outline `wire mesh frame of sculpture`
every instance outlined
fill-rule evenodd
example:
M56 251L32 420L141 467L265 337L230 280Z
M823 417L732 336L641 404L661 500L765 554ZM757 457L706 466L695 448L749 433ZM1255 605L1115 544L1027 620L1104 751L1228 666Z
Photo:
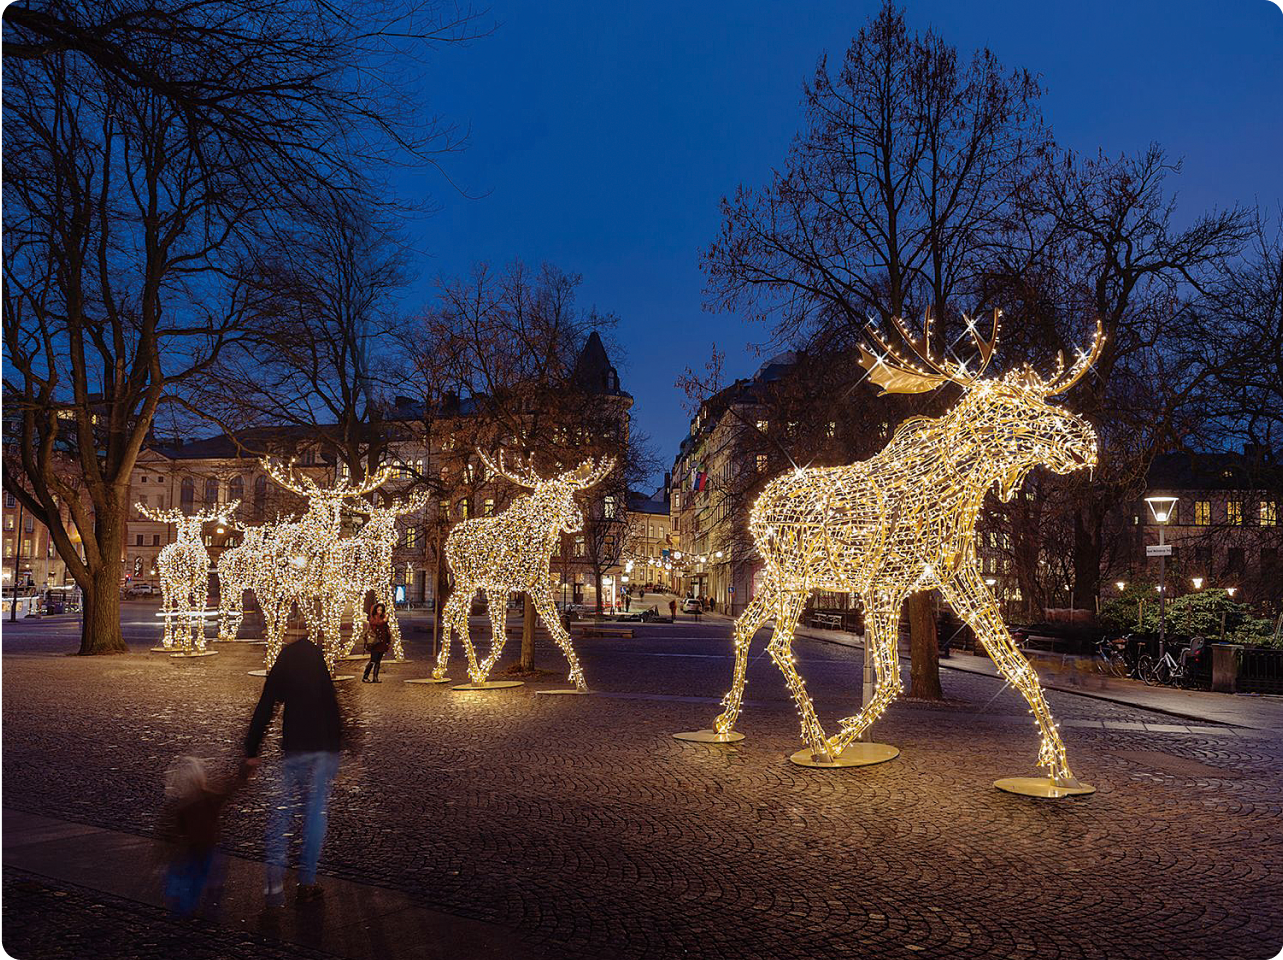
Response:
M243 535L240 543L223 551L216 564L219 586L219 641L232 641L236 639L244 619L244 592L254 588L256 566L264 546L265 530L262 526L241 527Z
M357 486L344 479L331 487L322 487L305 474L295 478L292 461L283 468L265 459L264 470L275 483L307 499L308 508L301 520L265 526L264 543L255 566L254 589L264 616L267 636L266 665L270 671L283 644L285 626L289 612L296 604L307 622L309 637L322 649L332 674L341 648L341 639L328 613L341 591L341 584L328 583L326 574L332 567L331 554L341 548L341 514L346 501L361 498L382 486L393 475L390 467L383 468Z
M208 595L210 560L202 535L203 524L214 521L231 522L230 518L239 505L238 500L189 515L177 509L154 510L141 503L136 505L139 512L150 520L176 525L176 540L163 548L158 555L157 568L161 581L163 630L162 647L173 650L176 641L181 652L203 652L205 648L205 611Z
M875 330L876 354L862 347L860 363L883 394L927 392L950 382L963 387L963 398L938 419L915 418L902 424L884 449L869 460L842 467L796 469L769 482L752 506L749 528L764 563L762 588L736 623L734 680L714 725L718 733L730 733L740 713L749 647L755 632L770 618L776 623L767 651L785 678L800 716L802 738L817 760L829 762L860 737L902 690L897 650L901 603L911 593L935 588L973 630L1005 679L1026 699L1040 736L1039 763L1057 786L1076 786L1062 741L1034 670L1014 645L975 557L975 526L985 494L996 485L1000 498L1009 502L1033 468L1040 465L1062 474L1095 466L1097 459L1096 431L1081 417L1046 402L1074 385L1094 363L1105 341L1098 322L1092 346L1067 369L1061 354L1054 374L1044 380L1028 366L997 379L981 379L998 338L1000 314L995 310L991 339L982 341L971 319L966 325L980 356L979 370L932 354L930 316L920 342L898 320L895 325L913 357L896 350ZM810 594L816 590L859 593L864 603L866 631L877 679L876 693L858 715L842 719L837 733L826 737L790 651L795 624Z
M570 638L556 613L550 563L561 532L574 533L583 530L584 516L575 501L575 494L595 486L614 469L616 460L608 457L596 464L591 458L573 469L549 478L540 477L529 464L508 470L501 451L497 463L478 452L488 471L530 491L526 496L519 497L498 515L461 521L450 531L445 544L446 559L455 581L455 589L443 610L443 643L432 676L444 679L449 657L451 630L460 634L469 663L468 674L473 684L484 684L502 652L506 636L506 600L510 592L525 592L535 607L536 613L567 659L570 669L569 679L580 692L588 688ZM478 661L469 633L468 616L472 600L479 589L486 598L492 625L492 644L486 659Z
M393 595L393 549L398 534L396 524L399 518L422 511L429 498L427 494L417 494L401 504L370 509L370 517L357 535L340 541L340 549L332 555L334 566L326 581L342 585L344 596L335 598L335 606L327 615L340 618L350 607L354 619L352 633L341 651L342 656L350 655L354 650L358 635L356 614L367 591L374 591L374 603L383 603L387 614L391 643L391 660L405 660L405 655Z

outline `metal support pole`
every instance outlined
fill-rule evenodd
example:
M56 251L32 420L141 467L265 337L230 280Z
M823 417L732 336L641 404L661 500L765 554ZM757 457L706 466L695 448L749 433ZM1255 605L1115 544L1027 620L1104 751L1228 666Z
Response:
M1158 656L1160 660L1165 656L1165 609L1166 587L1165 577L1166 555L1162 554L1160 558L1160 630ZM1159 524L1159 531L1160 546L1165 545L1165 525Z

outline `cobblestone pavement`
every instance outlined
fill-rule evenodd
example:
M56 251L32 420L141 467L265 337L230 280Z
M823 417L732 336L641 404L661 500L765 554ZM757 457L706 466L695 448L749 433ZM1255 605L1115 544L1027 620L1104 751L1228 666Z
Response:
M859 770L825 771L794 767L784 757L799 747L795 714L777 670L755 647L738 745L712 747L673 741L669 733L708 726L730 678L729 626L717 623L642 626L633 640L590 640L577 643L595 697L538 697L532 691L561 683L546 681L511 690L468 693L398 681L428 673L424 642L411 638L411 663L384 668L382 685L339 685L360 737L336 784L321 872L396 889L448 913L512 926L551 957L904 957L1269 958L1283 945L1283 739L1254 731L1175 722L1169 717L1063 693L1050 694L1077 775L1100 789L1092 798L1048 803L1001 793L991 785L1000 776L1035 774L1036 733L1022 702L991 677L945 672L946 706L898 702L875 728L875 737L903 749L897 761ZM140 833L155 829L164 766L178 753L233 757L262 681L245 675L263 655L261 646L219 644L219 656L184 663L141 652L105 660L68 657L73 626L44 622L4 630L3 783L5 807ZM852 712L859 697L859 652L800 640L798 660L826 724ZM257 780L236 800L225 829L228 851L260 859L267 784ZM6 882L5 928L40 908L41 896L29 891L10 901ZM153 940L169 928L144 917L137 928ZM541 666L561 667L559 653L540 650ZM29 956L59 955L46 937ZM142 651L150 625L135 630Z

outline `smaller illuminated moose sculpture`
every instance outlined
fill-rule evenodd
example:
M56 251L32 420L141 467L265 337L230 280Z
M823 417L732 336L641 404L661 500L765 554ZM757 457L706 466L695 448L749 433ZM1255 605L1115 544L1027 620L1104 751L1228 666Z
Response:
M454 526L445 543L446 558L455 580L455 590L443 611L444 641L432 676L443 679L449 656L451 628L462 637L469 662L468 674L473 684L483 684L501 653L506 636L505 623L507 594L524 590L546 628L562 650L570 666L570 679L580 692L588 689L570 639L556 614L550 570L551 558L562 531L573 533L583 530L584 518L574 499L576 493L595 486L614 469L615 459L587 460L574 469L543 479L529 465L510 471L505 466L502 451L496 464L479 451L482 460L491 473L529 490L496 516L465 520ZM472 599L479 589L486 595L492 624L492 645L489 655L479 664L469 634L468 617Z
M164 620L163 647L173 648L176 637L183 652L203 652L205 648L204 615L208 591L210 559L202 538L202 530L205 523L217 520L227 523L241 501L234 501L217 508L188 515L179 510L154 510L141 503L136 506L139 512L153 521L176 525L178 539L161 549L157 562L162 591L162 616Z
M254 588L254 580L264 540L264 527L243 527L243 537L240 543L223 551L217 563L220 602L219 617L219 641L235 641L244 617L244 592Z
M1032 468L1041 465L1062 474L1095 466L1098 439L1084 419L1047 402L1079 381L1098 356L1105 339L1098 323L1093 344L1067 371L1062 354L1055 374L1044 380L1027 366L997 379L980 379L998 341L998 314L995 310L992 337L984 343L969 319L968 330L981 358L977 371L932 354L930 317L920 343L897 320L896 327L914 356L910 360L874 331L878 355L862 347L860 363L884 393L920 393L953 383L965 390L958 403L938 419L916 418L903 422L885 448L869 460L847 466L797 469L768 482L751 510L750 530L764 564L761 589L735 625L736 655L733 682L714 725L717 734L730 735L740 712L750 642L767 619L776 621L768 652L786 679L801 720L802 737L816 761L830 763L861 735L901 691L897 647L902 601L913 592L936 589L974 631L1000 671L1027 701L1042 739L1038 762L1049 772L1051 795L1091 791L1073 778L1059 734L1033 669L1013 644L975 558L975 526L986 492L996 486L1001 499L1010 501ZM839 732L827 738L790 652L795 624L811 592L818 590L860 593L864 603L866 634L877 676L876 694L858 715L841 720Z

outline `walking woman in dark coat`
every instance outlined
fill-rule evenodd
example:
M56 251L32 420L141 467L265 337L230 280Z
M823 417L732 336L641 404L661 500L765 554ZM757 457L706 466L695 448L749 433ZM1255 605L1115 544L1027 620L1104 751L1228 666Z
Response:
M377 603L371 608L368 618L368 630L366 648L370 656L362 678L363 682L380 683L379 674L382 657L390 647L390 629L385 604Z

